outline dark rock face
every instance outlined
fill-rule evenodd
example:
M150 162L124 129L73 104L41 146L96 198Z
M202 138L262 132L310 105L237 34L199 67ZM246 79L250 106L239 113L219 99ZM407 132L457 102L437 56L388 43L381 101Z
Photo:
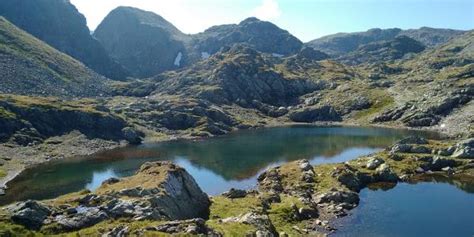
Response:
M342 118L340 116L331 106L328 105L314 108L305 109L301 111L297 111L290 114L289 116L292 121L297 122L307 122L309 123L319 121L341 121Z
M224 25L212 27L202 33L195 35L192 42L193 51L199 54L203 52L209 54L213 54L220 50L223 46L231 46L238 43L243 43L256 50L271 54L288 55L297 53L302 47L302 42L288 32L279 28L270 22L262 21L256 18L249 18L236 25Z
M120 118L106 113L92 112L81 110L72 110L51 106L52 107L37 105L39 106L21 107L9 102L0 101L0 108L4 108L11 112L16 116L14 120L10 120L7 118L0 118L1 124L5 128L0 135L0 141L4 141L9 139L21 145L27 145L36 140L40 141L47 137L64 135L75 130L77 130L91 139L95 138L99 138L111 140L126 140L134 145L141 142L142 134L134 129L127 126L127 122Z
M86 18L67 0L24 0L20 1L12 0L4 0L0 2L0 14L19 27L52 46L61 51L77 59L96 71L101 74L113 79L124 79L126 74L122 67L109 58L106 52L99 42L92 37L89 30L86 25Z
M30 201L21 202L7 207L7 209L11 214L11 218L13 222L20 224L30 229L34 229L36 230L40 228L43 224L43 222L51 212L49 208L42 204L36 201L28 200Z
M100 41L110 55L121 64L136 77L149 77L164 71L180 68L187 63L187 54L184 43L188 37L160 16L153 13L130 7L118 7L109 13L94 32L94 36Z

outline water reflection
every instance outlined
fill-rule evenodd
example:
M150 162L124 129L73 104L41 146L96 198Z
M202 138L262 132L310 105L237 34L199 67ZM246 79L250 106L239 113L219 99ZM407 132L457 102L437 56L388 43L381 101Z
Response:
M360 196L361 200L360 205L351 212L351 215L345 218L340 221L337 232L333 236L408 236L473 236L474 232L474 195L460 189L448 183L433 183L419 182L415 184L400 183L394 187L386 189L365 189L361 191Z
M100 186L102 182L106 180L107 179L114 177L117 178L118 176L112 169L108 169L104 171L94 171L92 175L92 179L91 182L87 183L85 186L85 188L90 190L94 190Z
M4 204L15 200L51 198L63 194L87 188L94 189L104 180L110 177L120 177L132 175L145 161L170 160L184 167L196 180L202 189L212 195L228 190L230 187L245 188L254 187L257 175L264 169L289 161L300 159L310 159L313 164L347 161L362 155L366 155L391 144L395 141L407 135L418 134L430 137L434 134L413 131L378 128L343 127L319 127L297 126L293 127L254 130L239 132L228 136L200 141L177 141L123 148L98 154L88 157L51 162L26 171L9 184L10 188L6 196L0 197L0 204Z

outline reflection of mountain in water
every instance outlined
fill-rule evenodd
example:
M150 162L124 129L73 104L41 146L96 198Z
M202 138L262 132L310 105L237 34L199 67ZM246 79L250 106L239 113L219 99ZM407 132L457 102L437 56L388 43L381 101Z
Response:
M442 183L446 183L450 184L467 193L474 194L474 180L472 180L472 176L459 175L449 176L444 175L440 174L433 174L429 175L424 175L417 177L416 178L416 179L411 182L415 184L421 182Z
M186 160L187 169L201 169L206 171L225 182L239 182L254 176L263 169L272 164L304 158L309 159L316 157L322 161L327 162L335 160L334 156L343 153L345 159L354 158L360 155L369 148L381 148L390 145L395 141L414 132L412 131L377 128L333 127L317 127L297 126L299 127L265 129L239 132L228 136L200 141L178 141L123 148L94 155L90 157L57 161L41 165L32 169L27 170L9 184L10 188L6 196L0 197L0 204L14 200L30 198L49 198L82 189L88 185L99 183L109 173L119 176L128 176L133 174L144 162L154 160L167 160L178 161ZM213 177L202 177L209 179Z
M277 162L290 161L300 159L310 159L317 156L331 158L350 148L379 148L386 147L402 137L413 134L413 131L409 131L375 128L359 128L333 127L313 129L306 127L276 128L259 131L248 131L242 134L229 136L224 138L207 140L200 142L172 142L162 144L153 149L161 150L166 157L184 157L190 160L194 165L212 170L226 179L247 178L252 176L270 164Z

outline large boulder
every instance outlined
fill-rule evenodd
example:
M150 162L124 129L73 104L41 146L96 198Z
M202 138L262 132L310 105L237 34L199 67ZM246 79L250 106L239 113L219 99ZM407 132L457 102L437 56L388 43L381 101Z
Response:
M209 214L210 201L207 195L200 188L195 181L193 177L182 168L170 162L147 162L141 166L136 175L123 179L116 183L103 185L96 191L100 194L104 194L126 198L137 198L140 200L146 200L146 202L141 204L150 207L147 209L160 209L161 218L172 220L198 218L207 218Z
M11 220L15 223L22 225L29 229L33 229L35 230L40 229L44 221L48 216L51 212L50 208L43 204L39 202L31 200L28 201L17 203L7 207L6 209L11 215Z

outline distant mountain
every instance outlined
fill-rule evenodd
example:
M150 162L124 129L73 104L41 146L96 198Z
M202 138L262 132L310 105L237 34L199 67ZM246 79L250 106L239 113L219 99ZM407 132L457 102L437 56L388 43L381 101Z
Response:
M422 43L427 47L434 47L439 46L465 33L465 31L449 29L441 29L425 27L421 27L423 28L415 29L403 30L399 35L404 35L414 39Z
M405 36L398 36L392 40L378 41L362 45L356 50L351 52L336 59L338 61L342 62L346 64L353 65L363 63L374 63L384 61L389 61L398 59L402 59L406 55L410 53L417 53L421 52L426 48L423 44L409 37Z
M286 56L297 53L299 52L303 45L301 41L292 35L287 31L280 28L270 22L262 21L256 18L248 18L238 24L222 25L212 27L203 32L193 36L192 46L194 50L203 55L213 54L221 48L225 46L231 46L237 43L244 43L255 50L276 55Z
M6 18L15 25L54 47L59 50L79 60L92 69L103 75L113 79L124 79L126 74L123 68L112 60L98 41L91 36L86 24L86 18L67 0L2 0L0 3L0 15Z
M398 36L407 36L421 42L426 47L434 47L444 43L453 38L460 35L464 32L459 30L441 29L423 27L419 29L402 30L398 28L386 29L371 29L365 32L347 33L341 33L325 36L311 41L305 44L307 45L335 57L340 56L355 51L362 45L372 43L378 41L383 41L392 40Z
M256 18L249 18L238 24L221 25L212 27L201 33L193 35L185 35L173 25L157 14L130 7L117 7L107 16L95 31L94 35L102 44L113 58L119 62L136 77L150 77L164 71L177 69L207 58L224 47L231 47L237 44L245 44L249 47L259 51L272 54L279 57L298 53L304 44L286 31L269 22L261 21Z
M108 88L104 85L107 79L97 74L83 65L82 63L65 54L60 52L13 25L4 18L0 16L0 93L49 96L71 97L94 96L107 95Z
M185 64L187 60L186 50L184 44L189 37L180 31L170 23L160 16L154 13L130 7L118 7L108 14L95 31L94 35L102 44L110 55L121 64L136 77L146 77L154 75L167 70L171 70L179 68Z

